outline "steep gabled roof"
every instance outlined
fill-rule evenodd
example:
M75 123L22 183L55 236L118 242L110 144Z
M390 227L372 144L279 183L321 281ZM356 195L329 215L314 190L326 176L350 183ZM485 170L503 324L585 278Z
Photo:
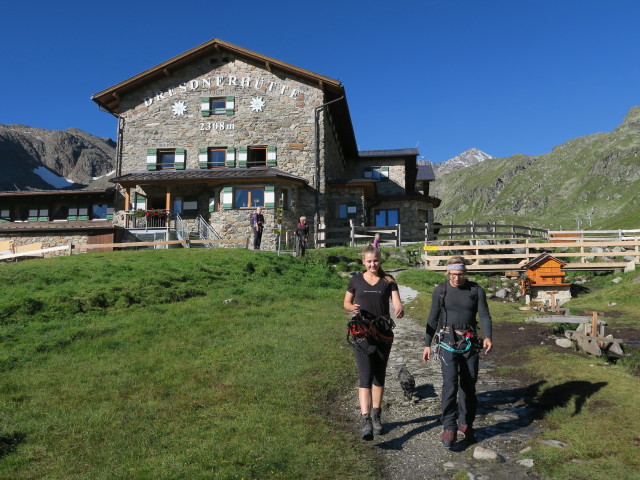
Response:
M544 264L549 261L552 261L557 263L562 267L566 266L566 263L558 259L547 253L543 253L538 256L534 258L522 266L522 268L527 269L531 269L542 266Z
M356 141L349 109L343 84L338 80L315 73L278 60L217 39L213 39L128 79L93 95L91 99L108 112L114 114L120 113L120 100L126 94L160 78L170 77L174 72L201 58L227 51L244 57L263 65L267 71L277 70L300 77L318 85L325 93L325 103L333 102L326 107L331 113L334 122L342 135L342 142L346 156L350 158L356 158L358 154Z
M245 57L264 65L266 70L277 69L297 76L318 84L324 90L337 96L344 95L344 88L340 81L295 66L223 41L219 39L213 39L166 61L126 80L93 95L92 100L109 112L118 113L120 100L124 94L160 78L171 76L176 71L202 58L219 53L225 50Z

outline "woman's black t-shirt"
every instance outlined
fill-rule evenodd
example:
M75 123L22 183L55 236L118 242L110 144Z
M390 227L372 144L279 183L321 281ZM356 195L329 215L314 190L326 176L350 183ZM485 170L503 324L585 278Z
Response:
M392 291L398 291L398 287L397 283L388 281L382 278L374 285L368 284L363 277L362 272L351 277L347 290L354 295L353 303L359 305L360 311L365 311L377 317L382 315L386 318L390 318L390 309L389 304Z

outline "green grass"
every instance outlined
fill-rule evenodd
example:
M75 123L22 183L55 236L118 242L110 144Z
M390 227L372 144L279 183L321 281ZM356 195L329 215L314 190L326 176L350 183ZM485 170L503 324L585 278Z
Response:
M541 438L557 440L567 443L567 447L561 449L544 445L536 439L530 443L533 448L525 457L533 458L537 469L547 477L556 480L595 480L605 478L628 480L636 479L640 463L640 458L637 454L640 441L638 434L638 418L640 414L640 405L637 400L640 378L631 375L623 369L597 358L553 353L546 347L532 347L513 354L525 358L524 369L530 374L546 382L536 398L535 402L550 409L543 422L545 428Z
M202 250L97 253L92 254L0 265L5 287L0 295L0 370L0 477L10 479L53 478L172 478L252 479L257 478L376 478L375 460L350 430L352 419L326 415L334 401L355 385L355 369L344 341L345 318L340 305L346 282L326 267L308 265L290 257L239 250Z
M303 259L245 250L213 249L96 253L0 265L4 285L0 295L0 473L1 479L130 479L243 479L284 478L288 479L379 478L374 450L358 440L352 419L334 407L346 395L355 400L356 369L344 338L345 316L341 304L347 282L336 271L361 271L360 248L311 250ZM558 452L534 444L536 466L552 478L601 478L605 471L622 480L639 467L635 458L638 379L618 365L604 367L602 360L549 354L545 349L515 353L529 356L524 368L546 380L546 390L577 380L608 383L590 396L580 415L572 416L572 402L549 413L544 436L568 442L571 448ZM603 275L589 283L590 292L571 302L586 302L575 308L601 309L603 301L617 301L632 325L640 320L629 297L637 298L636 276L628 273L618 285ZM432 288L445 278L442 274L412 268L395 274L399 282L422 292L409 306L412 318L427 318ZM520 322L532 313L518 310L519 304L490 302L495 322ZM387 270L413 264L412 249L383 249ZM590 460L589 465L571 463L571 458ZM627 360L637 368L637 357Z

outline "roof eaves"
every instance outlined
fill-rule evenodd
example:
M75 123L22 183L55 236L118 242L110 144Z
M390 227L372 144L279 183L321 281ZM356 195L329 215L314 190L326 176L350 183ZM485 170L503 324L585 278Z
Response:
M179 68L185 64L208 54L211 49L217 50L222 48L265 64L269 69L273 66L280 69L319 83L321 86L343 91L343 84L339 81L281 61L214 38L181 54L177 55L162 63L102 91L92 95L91 99L99 105L111 111L106 102L106 98L114 97L118 99L123 91L131 90L140 84L152 81L156 77L165 76L170 73L173 66Z

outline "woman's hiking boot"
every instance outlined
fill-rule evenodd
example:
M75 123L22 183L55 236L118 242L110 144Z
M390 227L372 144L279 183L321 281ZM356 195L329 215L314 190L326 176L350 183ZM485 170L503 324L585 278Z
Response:
M373 408L372 411L372 416L373 434L376 435L380 435L383 433L383 429L381 421L381 408Z
M373 426L371 417L369 413L361 415L362 429L362 439L368 441L373 440Z

